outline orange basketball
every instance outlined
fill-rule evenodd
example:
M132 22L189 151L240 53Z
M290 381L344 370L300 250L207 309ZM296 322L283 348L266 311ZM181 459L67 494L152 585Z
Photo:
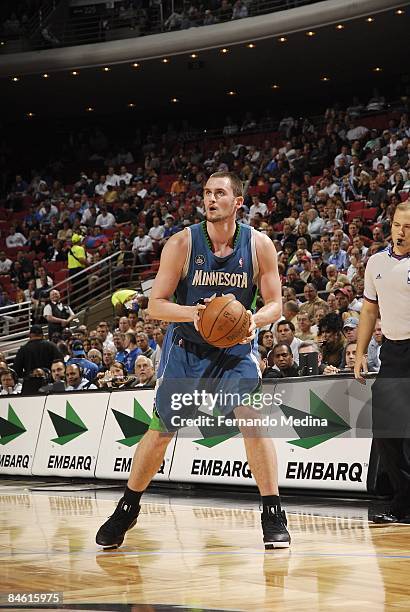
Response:
M199 332L204 340L208 343L219 348L228 348L237 344L247 337L250 323L250 316L241 303L232 295L217 297L207 304L206 308L200 312L200 316L198 324Z

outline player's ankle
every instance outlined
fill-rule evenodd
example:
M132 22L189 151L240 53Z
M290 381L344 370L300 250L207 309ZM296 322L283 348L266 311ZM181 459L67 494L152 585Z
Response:
M278 495L269 495L265 496L261 496L262 509L265 511L273 507L276 512L280 512L281 510L281 505L280 496Z
M135 507L138 507L140 503L141 497L143 493L143 491L135 491L126 486L124 493L124 501L128 504Z

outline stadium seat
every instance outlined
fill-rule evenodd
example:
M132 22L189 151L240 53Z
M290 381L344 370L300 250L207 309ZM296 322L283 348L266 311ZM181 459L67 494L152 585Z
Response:
M363 221L374 221L375 218L378 210L376 207L371 207L373 208L363 209L361 214Z
M361 211L363 208L363 202L361 201L357 201L355 202L348 202L346 206L347 210L350 211Z

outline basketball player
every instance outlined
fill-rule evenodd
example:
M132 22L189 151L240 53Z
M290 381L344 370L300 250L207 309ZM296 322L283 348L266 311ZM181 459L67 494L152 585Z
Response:
M410 394L410 201L398 205L394 214L391 231L392 245L370 257L366 266L364 300L359 322L357 346L355 361L355 376L360 382L364 382L361 372L363 355L366 353L380 309L381 327L385 340L380 349L381 368L372 387L373 440L394 491L394 496L389 511L371 517L374 522L382 524L400 523L410 524L410 442L409 438L410 426L409 400Z
M218 172L210 176L204 190L205 222L190 227L170 238L163 249L159 270L153 285L148 309L150 318L174 322L168 328L164 342L158 374L159 382L156 393L154 413L149 429L137 447L127 487L114 513L99 530L96 537L96 543L106 548L121 546L127 529L135 525L140 509L140 497L160 467L167 447L176 429L171 401L172 390L183 384L182 390L209 389L208 381L218 381L223 389L240 388L241 392L252 392L259 388L261 376L253 342L257 328L264 328L281 317L281 286L278 273L276 252L271 239L247 226L236 222L236 213L243 203L243 190L241 180L230 172ZM241 427L249 466L256 481L261 495L262 510L261 519L265 549L289 547L290 542L285 512L281 508L277 479L277 464L275 450L272 440L262 437L253 427ZM259 290L265 305L251 318L248 336L243 342L229 349L218 349L206 343L197 331L198 312L206 307L200 301L207 301L216 294L232 294L249 310ZM234 409L235 416L242 419L256 414L251 407L239 406ZM232 406L218 406L223 415L232 413Z

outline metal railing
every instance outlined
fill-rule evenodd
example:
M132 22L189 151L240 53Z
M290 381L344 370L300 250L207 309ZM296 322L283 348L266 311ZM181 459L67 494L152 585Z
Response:
M72 13L68 19L51 19L48 23L50 38L46 40L37 36L32 38L29 43L31 49L41 49L53 47L64 47L129 38L132 38L169 31L181 30L208 25L204 15L197 16L184 13L182 1L178 2L173 1L164 3L158 0L147 9L128 9L120 13L119 4L115 4L113 9L105 9L100 11L86 12L82 14ZM247 10L247 17L252 17L325 1L326 0L244 0ZM231 21L231 14L226 15L214 10L215 23L223 23ZM7 44L2 47L2 53L12 53L19 50L14 47L7 48ZM203 6L204 11L211 8L206 1Z
M31 301L28 301L3 307L0 308L0 352L4 353L7 359L14 357L21 344L25 343L28 337L29 330L33 321L33 305Z
M87 310L110 297L115 290L122 288L134 288L140 290L142 279L155 276L155 271L149 272L152 264L148 263L141 265L133 252L129 251L124 253L124 263L119 265L120 250L55 284L49 289L48 294L54 289L59 290L63 304L69 304L76 315L77 320L74 325L78 324L78 320L85 317ZM47 325L42 315L44 307L49 298L45 296L37 300L29 301L0 308L0 352L4 353L8 360L12 361L19 347L27 341L30 328L34 322L43 325L45 336L47 335ZM155 258L152 253L150 259Z

